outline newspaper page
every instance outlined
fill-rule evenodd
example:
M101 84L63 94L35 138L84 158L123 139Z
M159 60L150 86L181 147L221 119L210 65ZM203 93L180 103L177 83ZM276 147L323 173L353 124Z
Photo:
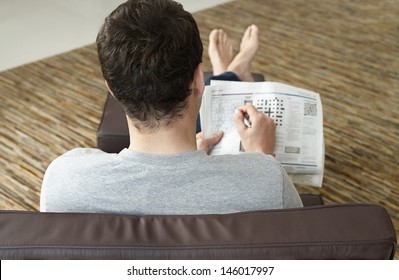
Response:
M242 151L240 138L234 122L234 115L235 109L248 103L252 104L260 111L272 118L276 125L276 138L275 157L282 165L295 183L321 187L324 170L324 151L323 118L322 106L319 94L310 91L280 83L268 82L250 82L212 81L211 85L205 88L201 109L201 125L205 137L209 137L219 131L224 131L223 139L211 150L211 155L226 154L236 154Z

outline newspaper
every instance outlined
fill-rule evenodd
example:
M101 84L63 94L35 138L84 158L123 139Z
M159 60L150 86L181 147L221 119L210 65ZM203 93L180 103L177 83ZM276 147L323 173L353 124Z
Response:
M266 114L273 119L276 125L276 138L275 157L281 164L295 183L321 187L324 170L324 153L323 114L321 100L318 93L280 83L268 82L248 82L212 81L210 86L205 87L200 113L202 130L206 138L219 131L224 131L223 139L211 150L211 155L226 154L234 154L242 152L241 141L234 122L234 115L235 109L248 103L252 104L260 111Z

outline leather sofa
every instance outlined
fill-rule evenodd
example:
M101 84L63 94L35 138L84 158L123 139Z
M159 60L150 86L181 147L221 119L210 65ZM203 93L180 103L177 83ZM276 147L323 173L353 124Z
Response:
M313 195L301 195L305 207L296 209L269 210L229 214L182 216L139 216L108 214L70 213L45 213L21 211L0 211L0 259L188 259L392 259L396 249L397 240L390 217L384 208L376 205L321 205L320 197Z
M112 214L74 213L44 213L20 211L0 211L0 259L393 259L397 244L396 235L389 215L384 208L376 205L323 205L321 197L314 195L301 195L305 208L273 210L217 215L175 216L137 216ZM124 111L112 96L108 95L97 136L97 147L107 152L118 152L129 146L129 135ZM255 75L255 79L259 81L264 79L262 75Z

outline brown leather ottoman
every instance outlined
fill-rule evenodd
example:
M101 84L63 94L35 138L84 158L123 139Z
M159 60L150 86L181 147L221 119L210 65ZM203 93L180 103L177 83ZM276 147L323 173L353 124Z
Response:
M122 107L115 99L112 95L108 94L108 96L104 106L102 118L97 132L97 148L109 153L119 153L123 149L128 147L130 142L126 116ZM256 81L264 81L264 76L258 73L254 73L253 76ZM211 73L207 72L205 74L205 79L211 76Z

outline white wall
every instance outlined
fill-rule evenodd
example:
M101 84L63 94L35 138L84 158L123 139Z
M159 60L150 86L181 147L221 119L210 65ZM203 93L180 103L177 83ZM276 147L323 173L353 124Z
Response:
M95 38L99 28L105 17L119 4L125 2L125 0L0 0L0 71L8 69L78 48L95 42ZM212 7L222 3L228 2L231 0L180 0L186 10L193 12Z

